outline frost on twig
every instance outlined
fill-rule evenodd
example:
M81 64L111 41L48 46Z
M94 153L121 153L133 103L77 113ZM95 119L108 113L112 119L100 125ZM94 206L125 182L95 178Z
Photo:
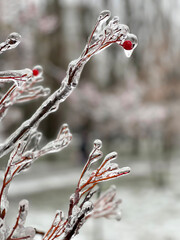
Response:
M59 106L59 104L66 100L66 99L72 92L78 84L81 73L85 65L89 60L92 56L100 52L104 49L115 43L121 46L125 51L126 55L130 56L137 45L137 37L129 32L129 28L125 25L120 23L118 17L114 17L108 22L110 16L110 12L106 10L101 13L98 18L94 28L82 53L79 58L73 61L69 64L66 76L58 90L53 93L37 110L32 117L21 125L4 143L0 145L0 156L7 154L19 140L25 138L30 131L36 129L41 121L49 114L57 110Z
M130 172L130 167L119 168L118 164L110 162L116 159L117 153L113 152L106 155L104 159L94 171L92 168L94 163L100 161L103 155L101 151L102 144L100 140L95 140L93 149L90 154L87 162L84 168L80 177L74 194L70 198L69 209L67 218L64 218L62 212L57 212L54 219L53 223L48 231L44 236L43 240L52 240L56 239L60 237L64 240L68 240L72 237L78 234L79 230L86 220L91 217L95 218L104 217L109 218L113 218L120 221L120 214L119 205L122 201L120 199L116 199L116 190L114 186L105 192L94 204L91 200L92 197L96 191L92 189L100 182L107 181L112 179L117 178Z

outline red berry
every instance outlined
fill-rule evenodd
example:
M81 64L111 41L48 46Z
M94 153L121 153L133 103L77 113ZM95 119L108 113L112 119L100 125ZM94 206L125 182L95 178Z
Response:
M37 69L33 69L32 71L34 76L36 76L40 73L39 72Z
M133 46L132 42L129 40L128 40L124 41L124 43L122 45L122 47L126 50L132 50Z

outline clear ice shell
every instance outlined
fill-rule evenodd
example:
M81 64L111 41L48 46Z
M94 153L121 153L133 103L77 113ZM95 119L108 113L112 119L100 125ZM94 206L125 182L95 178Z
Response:
M72 210L72 215L75 217L78 215L81 210L79 206L75 205Z
M105 10L101 12L98 18L98 21L105 20L105 21L109 19L111 15L111 12L109 10Z
M136 35L129 33L127 33L127 37L126 40L130 40L132 42L133 46L134 47L130 50L128 50L124 49L124 54L125 52L126 57L129 57L127 58L131 57L132 54L134 50L137 46L138 44L138 40L136 36Z
M86 201L83 205L82 209L84 210L88 210L88 211L93 209L93 205L91 201Z
M20 43L21 39L21 35L15 32L14 32L10 34L7 39L6 42L9 46L8 49L12 49L16 47L18 47L16 46Z
M107 26L104 31L105 35L107 36L111 35L113 31L112 28L111 28Z
M102 141L100 139L96 139L94 142L94 148L101 149L102 145Z
M24 199L20 201L19 204L20 217L19 220L19 225L23 226L25 223L26 219L29 209L29 204L28 200Z
M32 75L32 73L31 69L27 68L20 70L15 70L1 71L0 74L0 82L9 82L14 81L14 83L18 86L22 85L22 84L30 79L31 79Z
M109 171L110 169L110 171L114 169L114 170L118 168L118 164L116 163L109 163L111 164L107 164L106 167L106 169L107 167Z
M111 161L116 159L118 155L117 152L113 151L115 152L112 152L106 155L104 159L104 161Z
M121 29L121 32L123 35L127 35L130 31L129 27L127 25L123 24L119 24L119 28Z
M116 27L120 24L119 21L119 17L118 16L114 16L110 21L108 25L112 28L114 29L114 27Z
M101 150L100 149L96 149L94 153L92 154L90 154L90 165L95 162L96 162L100 159L102 158L103 154Z
M19 203L19 207L23 207L24 211L28 211L29 209L29 201L25 199L22 199Z

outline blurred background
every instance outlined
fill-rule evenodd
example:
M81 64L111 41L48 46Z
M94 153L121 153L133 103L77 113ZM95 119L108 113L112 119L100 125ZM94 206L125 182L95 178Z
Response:
M41 230L48 228L52 220L56 209L67 210L69 197L73 190L78 177L91 149L94 139L99 138L103 141L103 146L104 155L111 151L117 151L119 155L119 166L130 166L132 170L130 175L114 181L117 186L118 195L123 201L122 205L123 213L121 222L111 222L104 220L89 221L82 229L76 239L99 240L151 240L180 240L180 188L178 184L180 179L180 153L179 149L180 143L180 50L180 0L169 1L165 0L97 0L25 0L0 0L0 42L4 41L10 32L19 32L22 37L22 42L17 48L1 55L0 62L1 70L31 68L38 64L42 65L44 70L44 86L51 88L52 92L58 88L65 74L69 61L78 58L96 21L98 14L105 9L109 9L112 14L120 17L121 23L127 24L132 32L138 36L139 44L130 59L126 58L121 47L116 44L93 58L87 65L84 70L78 87L57 112L51 115L43 121L39 128L43 133L42 144L55 138L59 128L63 122L68 123L73 135L72 143L62 153L49 155L46 159L40 159L25 175L17 177L10 189L10 204L9 221L14 222L17 212L18 202L23 198L29 199L31 208L27 223ZM43 100L42 98L32 102L13 106L3 120L0 130L0 136L1 142L8 136L26 119L30 117ZM7 159L0 162L1 169L5 168ZM112 184L108 182L100 188L105 189Z

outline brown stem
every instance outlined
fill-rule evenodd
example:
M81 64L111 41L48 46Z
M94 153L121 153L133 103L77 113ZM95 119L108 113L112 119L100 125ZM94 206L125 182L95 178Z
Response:
M16 87L16 84L13 84L12 86L6 93L0 101L0 106L11 92L12 94L12 90L13 92Z
M19 213L17 218L16 221L16 222L10 234L7 239L7 240L11 240L13 238L11 238L13 234L18 226L21 212L21 209L19 209Z
M43 231L42 231L35 229L36 234L44 236L45 232Z
M75 233L78 228L78 226L81 222L82 220L85 216L84 212L83 214L82 214L78 217L76 222L73 227L71 231L68 232L66 236L65 236L63 240L70 240Z
M97 149L95 148L94 150L89 157L88 160L85 165L83 169L80 177L78 183L78 185L77 185L79 189L80 182L85 173L86 172L91 160L92 160L92 156Z

